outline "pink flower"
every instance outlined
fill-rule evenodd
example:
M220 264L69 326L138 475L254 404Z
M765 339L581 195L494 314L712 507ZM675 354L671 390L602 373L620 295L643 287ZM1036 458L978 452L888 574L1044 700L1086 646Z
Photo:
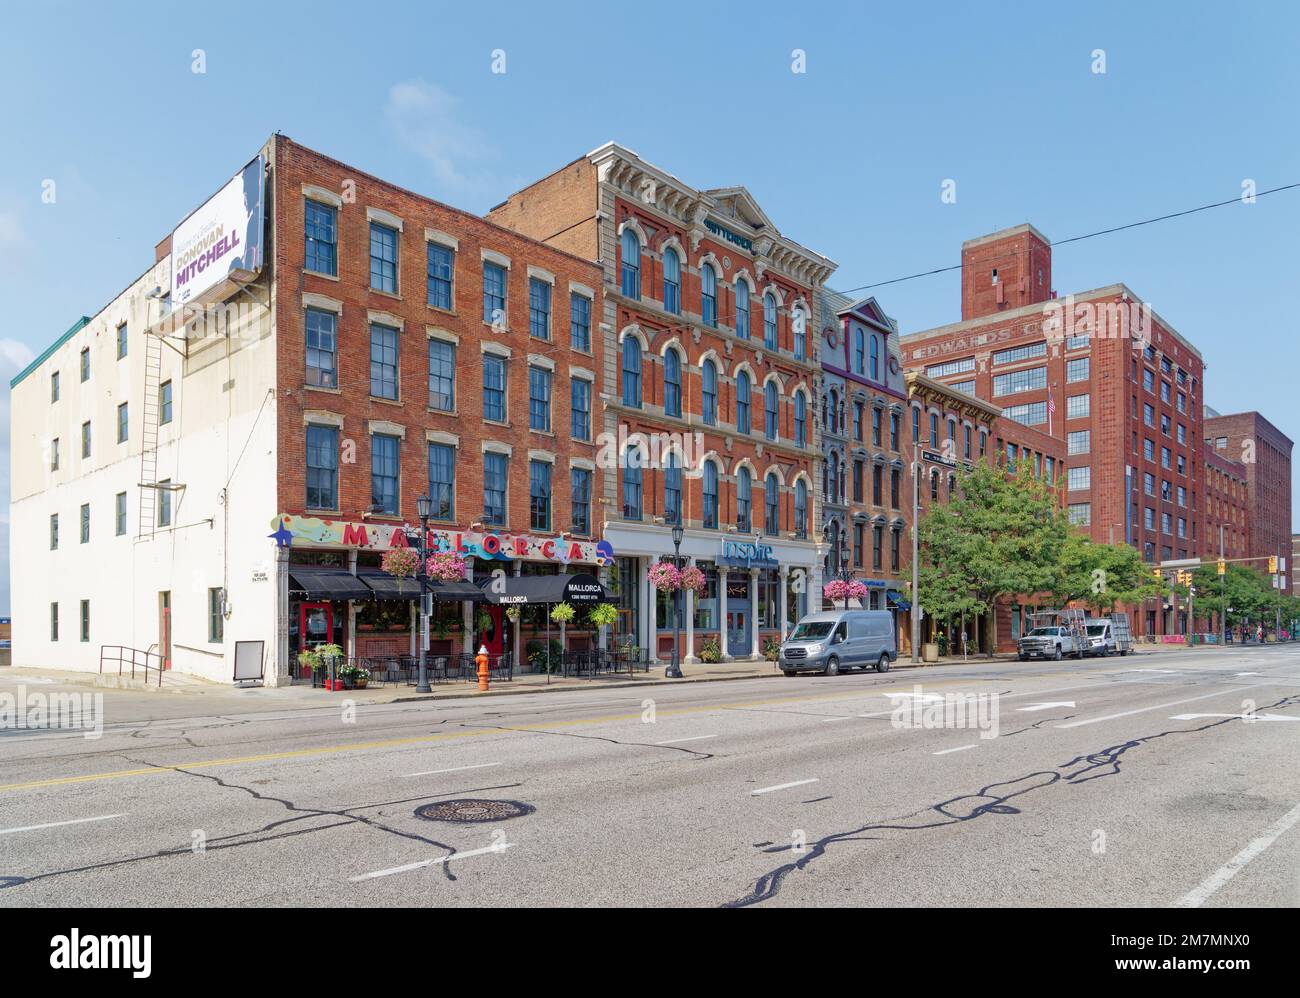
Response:
M681 587L682 581L682 573L672 564L665 562L660 562L651 567L648 573L649 580L654 587L661 591L673 591Z
M445 582L451 582L462 581L465 577L467 566L463 558L457 553L448 551L435 553L429 556L426 562L426 570L430 578Z
M694 566L689 566L680 572L680 585L682 589L701 594L705 592L707 587L706 579L702 570Z
M381 567L383 571L399 579L412 577L415 573L418 562L418 553L409 548L394 548L384 553L381 560Z

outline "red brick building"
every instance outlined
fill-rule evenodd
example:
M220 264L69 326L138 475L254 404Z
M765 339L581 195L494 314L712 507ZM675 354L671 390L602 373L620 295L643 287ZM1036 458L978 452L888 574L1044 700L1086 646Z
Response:
M401 544L400 527L416 523L416 496L433 498L432 543L462 548L478 582L499 568L509 575L599 570L599 522L594 497L596 438L604 376L599 359L602 271L590 261L412 192L276 135L271 160L276 341L280 522L297 534L290 552L290 653L303 630L324 628L351 656L414 651L414 634L401 630L402 621L357 619L357 603L312 591L310 566L373 573L384 548ZM441 608L431 651L522 650L520 624L510 627L498 605L474 612L469 603ZM525 612L523 631L544 629L545 622ZM335 542L312 544L308 538L318 528ZM342 522L342 544L324 527ZM404 616L415 608L400 602L395 611ZM477 623L483 611L492 619L487 629Z
M1029 225L1020 225L963 244L962 321L903 337L905 366L1002 406L1004 416L1065 443L1067 503L1072 518L1100 542L1131 543L1152 563L1199 554L1205 531L1200 504L1203 361L1198 351L1122 283L1058 299L1051 287L1051 248L1047 238ZM1173 629L1172 617L1153 601L1134 619L1135 634L1162 634Z
M1204 496L1206 520L1206 545L1202 553L1204 559L1217 558L1220 554L1227 559L1248 558L1250 524L1248 472L1244 464L1229 457L1227 448L1217 451L1210 440L1204 441Z
M1220 415L1211 410L1205 414L1204 439L1216 453L1244 465L1247 487L1245 504L1248 529L1246 546L1250 557L1287 556L1291 543L1292 476L1291 457L1293 442L1257 411Z
M603 470L600 491L604 535L620 552L611 580L621 599L623 637L662 659L671 656L675 630L670 599L647 583L651 564L673 553L670 526L679 520L685 532L681 554L706 575L706 591L685 600L682 649L688 663L705 648L731 658L758 655L767 639L779 636L803 612L809 591L820 592L822 554L815 527L820 521L814 479L819 443L814 402L819 360L812 326L814 296L836 265L784 235L743 187L697 190L617 144L609 143L514 194L487 217L600 266L604 288L599 360L604 377L604 430L611 435L667 442L645 468L625 459L632 447L618 442L617 460Z

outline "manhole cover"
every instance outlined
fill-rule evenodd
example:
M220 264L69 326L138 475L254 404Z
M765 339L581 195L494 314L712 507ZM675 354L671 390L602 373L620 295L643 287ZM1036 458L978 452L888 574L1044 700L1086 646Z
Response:
M529 814L536 809L532 806L521 802L505 800L458 799L424 805L415 810L416 816L426 820L468 823L498 822Z

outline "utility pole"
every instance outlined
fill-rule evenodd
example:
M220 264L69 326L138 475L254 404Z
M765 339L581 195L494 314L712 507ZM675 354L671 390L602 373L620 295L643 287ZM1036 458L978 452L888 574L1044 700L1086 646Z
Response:
M1226 611L1226 564L1225 573L1220 576L1221 596L1221 615L1222 645L1226 647L1227 630ZM1224 542L1224 526L1221 522L1220 529L1220 563L1224 564L1225 553Z
M913 488L912 566L912 597L911 620L912 642L912 664L920 664L919 652L920 622L919 581L919 462L914 460L912 466Z

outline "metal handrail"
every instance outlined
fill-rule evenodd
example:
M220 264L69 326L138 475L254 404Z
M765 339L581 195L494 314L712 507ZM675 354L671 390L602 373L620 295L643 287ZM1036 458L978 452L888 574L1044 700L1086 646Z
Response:
M117 663L119 677L125 674L128 665L130 669L130 678L135 679L138 668L143 675L144 681L148 684L150 669L158 673L157 684L160 688L164 669L164 658L160 653L123 646L101 645L99 674L104 674L106 664ZM156 659L159 665L150 664L150 659Z

